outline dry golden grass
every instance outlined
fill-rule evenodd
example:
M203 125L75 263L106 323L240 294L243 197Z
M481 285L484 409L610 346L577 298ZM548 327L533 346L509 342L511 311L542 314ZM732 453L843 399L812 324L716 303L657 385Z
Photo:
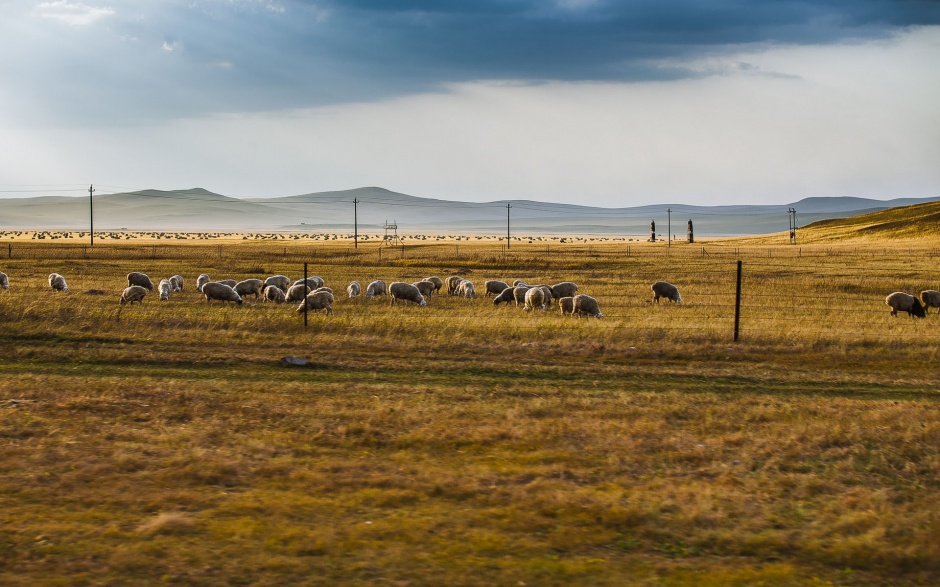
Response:
M893 290L938 289L928 242L915 245L769 247L723 242L671 247L588 242L515 244L508 253L495 243L407 246L404 253L367 247L352 252L347 244L271 243L217 245L182 244L151 249L110 243L85 251L73 245L25 244L0 266L11 278L11 290L0 293L0 463L0 585L581 584L614 585L931 585L940 580L940 371L940 316L892 318L882 299ZM409 280L459 272L474 280L522 278L531 283L571 280L599 299L605 320L581 320L441 296L422 309L342 296L348 280ZM237 279L282 273L299 279L304 260L338 292L334 318L311 315L307 331L292 307L246 302L242 307L207 305L193 289L198 273ZM186 277L185 291L162 304L149 296L142 307L119 307L117 298L131 269L158 278L180 273ZM679 284L686 304L651 304L649 284L660 278ZM744 265L741 340L732 342L736 260ZM54 295L44 281L52 270L66 275L71 291ZM284 355L308 357L308 368L280 367Z

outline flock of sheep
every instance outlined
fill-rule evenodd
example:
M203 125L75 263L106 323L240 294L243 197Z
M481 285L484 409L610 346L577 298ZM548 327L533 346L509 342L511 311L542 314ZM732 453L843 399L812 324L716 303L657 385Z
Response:
M885 302L891 309L891 315L897 316L898 311L902 311L906 312L913 317L926 317L927 310L932 307L940 309L940 291L932 290L925 290L920 293L920 300L913 295L902 292L894 292L886 297Z

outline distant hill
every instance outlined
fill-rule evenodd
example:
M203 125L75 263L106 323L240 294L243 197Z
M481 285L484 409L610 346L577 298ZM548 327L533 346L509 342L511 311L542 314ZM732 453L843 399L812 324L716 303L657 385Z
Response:
M940 201L936 201L893 208L885 210L843 218L821 220L805 226L801 231L803 239L820 241L856 239L893 239L930 238L937 239L940 235Z
M691 219L698 237L768 234L788 228L787 208L796 207L800 226L826 219L868 213L937 199L900 199L885 201L849 197L809 198L785 205L698 206L670 204L614 208L520 200L473 203L412 196L377 187L365 187L348 190L323 192L273 198L232 198L200 188L167 191L147 190L94 196L95 229L166 230L236 230L243 231L296 230L352 232L355 211L360 232L378 232L386 222L396 221L400 233L419 232L459 233L505 233L508 208L512 233L621 235L647 237L651 221L656 221L657 233L665 237L671 209L671 230L680 239L686 234L686 222ZM0 229L80 229L88 227L89 209L87 197L44 196L18 199L0 199Z

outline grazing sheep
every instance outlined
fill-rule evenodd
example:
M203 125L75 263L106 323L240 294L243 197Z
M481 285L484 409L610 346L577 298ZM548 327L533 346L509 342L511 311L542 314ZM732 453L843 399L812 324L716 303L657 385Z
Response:
M428 280L421 280L423 281L414 282L413 285L415 285L423 296L428 300L437 289L435 283Z
M545 291L539 287L533 287L526 290L524 301L524 310L529 311L536 309L544 310L547 305L545 299Z
M307 278L307 285L313 290L323 287L325 283L323 279L317 276L311 276ZM297 279L292 285L302 284L305 281L302 279Z
M286 293L291 285L291 280L287 276L281 275L275 275L267 278L264 282L265 287L272 285L276 286Z
M237 284L236 280L232 279L227 279L223 280L219 280L215 283L220 283L226 285L233 288Z
M521 280L517 280L519 279L513 281L512 286L515 287L528 287L528 284Z
M145 288L149 291L153 291L154 287L153 283L149 277L145 274L140 272L132 272L127 275L127 280L128 286L138 285Z
M274 285L265 286L263 293L263 300L280 304L286 302L286 295L282 289Z
M313 311L326 310L326 315L333 315L332 305L334 298L333 294L327 291L317 291L306 296L304 300L299 305L296 311L303 314L305 306L308 311L313 310Z
M310 287L301 282L300 284L292 285L286 293L286 298L288 302L302 302L304 299L311 291Z
M171 292L173 291L173 286L170 280L164 279L159 282L158 288L161 301L165 301L169 300Z
M370 299L377 295L387 295L387 290L385 282L381 280L374 280L367 286L365 295L366 299Z
M448 277L444 279L444 287L446 287L449 295L455 295L456 288L463 279L462 277L455 275Z
M325 286L321 286L321 287L313 289L310 293L314 293L322 291L326 291L332 294L334 293L332 288Z
M435 293L441 290L444 284L443 280L436 276L432 276L424 279L424 281L429 281L435 284Z
M932 290L926 290L921 292L920 296L926 311L928 311L930 307L934 307L940 309L940 291ZM0 278L0 282L2 282L4 278Z
M677 303L682 303L682 299L677 287L669 282L659 281L651 285L651 288L654 293L654 302L659 303L660 298L665 298Z
M418 287L412 284L403 282L393 282L388 289L391 300L390 305L395 305L397 300L402 300L414 302L420 306L426 306L427 304Z
M558 300L558 304L561 311L562 315L570 314L574 314L574 297L570 296L565 296L567 297L562 297Z
M360 296L361 286L358 281L352 281L347 287L347 294L349 298Z
M61 274L53 273L49 275L48 281L51 287L55 291L68 291L68 286L65 279Z
M554 299L559 299L565 297L572 297L577 294L578 286L572 282L562 282L551 286L552 295Z
M224 302L234 302L238 305L242 305L242 299L231 286L218 282L208 282L202 286L202 292L205 296L207 303L209 303L213 300L218 300Z
M505 302L506 303L514 301L514 288L510 287L504 289L501 293L494 298L493 304L498 305Z
M9 290L9 280L8 276L4 273L0 271L0 287L5 290Z
M475 298L474 286L470 280L462 280L458 285L454 295L459 297L470 298Z
M892 308L891 315L896 317L899 310L907 312L911 317L926 317L926 312L920 301L915 296L902 292L894 292L886 297L885 303Z
M200 274L197 279L196 286L197 291L201 292L203 291L203 287L206 283L210 282L210 277L206 274Z
M573 312L580 318L582 314L600 319L604 317L602 313L600 312L597 300L590 296L584 294L580 294L573 297Z
M510 287L506 282L497 280L487 280L484 284L484 296L487 296L491 294L498 295Z
M515 286L513 289L513 296L515 301L515 305L518 306L524 304L525 300L525 296L529 289L532 289L527 285L525 286Z
M233 289L243 298L251 294L254 294L256 301L262 293L263 283L260 279L246 279L235 284Z
M174 292L182 291L183 285L183 277L180 275L175 275L169 278L169 282L170 280Z
M146 295L148 291L145 287L138 285L132 285L125 288L122 293L120 299L120 304L123 305L127 303L132 303L136 301L139 305L142 305L142 301Z

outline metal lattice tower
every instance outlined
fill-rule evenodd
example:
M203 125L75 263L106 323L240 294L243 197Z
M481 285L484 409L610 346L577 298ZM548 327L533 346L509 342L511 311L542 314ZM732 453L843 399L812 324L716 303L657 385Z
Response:
M383 240L383 244L387 246L398 246L403 244L397 233L397 222L393 220L391 224L386 221L384 225L385 233Z

